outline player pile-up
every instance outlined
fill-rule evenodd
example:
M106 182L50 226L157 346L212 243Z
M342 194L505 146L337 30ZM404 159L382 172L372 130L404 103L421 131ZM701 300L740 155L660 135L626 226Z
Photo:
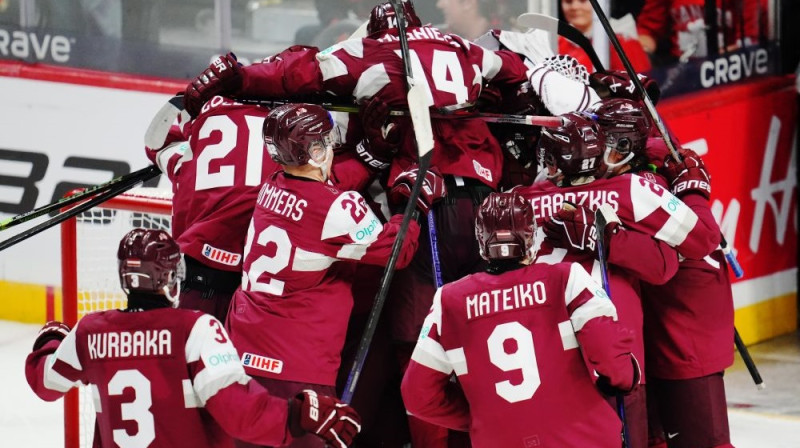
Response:
M25 365L29 384L42 399L54 400L79 384L91 385L97 418L95 435L104 447L122 446L240 446L399 446L410 439L414 447L474 446L479 447L729 447L722 372L732 363L733 305L720 231L709 210L710 178L701 158L655 130L664 126L649 103L658 99L654 81L620 72L588 71L571 58L552 54L546 32L491 31L474 43L423 25L409 1L376 5L365 32L327 49L295 46L251 66L241 66L232 53L219 57L182 94L185 111L162 132L148 135L146 154L173 183L172 233L136 228L121 239L118 254L121 285L128 296L127 309L90 313L73 328L54 321L44 326ZM403 420L400 431L386 431L386 420L398 410ZM400 385L403 403L387 400Z

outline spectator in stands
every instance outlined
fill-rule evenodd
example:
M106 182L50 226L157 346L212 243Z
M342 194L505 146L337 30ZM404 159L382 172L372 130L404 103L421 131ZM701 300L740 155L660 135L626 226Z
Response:
M649 58L638 41L632 16L627 15L621 19L613 21L612 25L626 55L637 72L647 72L651 67ZM589 0L561 0L561 7L566 21L587 36L591 35L593 23L593 9ZM563 37L559 37L558 53L573 56L591 72L595 71L588 57L581 48ZM610 61L608 69L613 70L626 70L620 58L612 46L610 50Z
M716 18L706 18L705 0L646 0L642 10L637 20L637 27L640 43L647 54L664 53L683 62L693 57L704 57L724 51L731 51L751 44L756 41L759 34L758 17L758 0L743 0L743 2L725 2L717 0L717 8L711 11ZM708 46L708 39L717 40L717 45ZM706 23L712 24L709 28Z
M503 29L508 30L514 28L516 17L527 10L527 3L522 0L438 0L436 5L443 13L447 31L458 35L468 40L473 40L492 29Z

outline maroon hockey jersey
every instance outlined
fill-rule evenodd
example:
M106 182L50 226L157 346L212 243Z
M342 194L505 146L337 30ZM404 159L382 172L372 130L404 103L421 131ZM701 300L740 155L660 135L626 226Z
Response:
M274 397L244 373L240 360L221 323L212 316L191 310L162 308L153 310L132 312L117 310L98 312L84 316L63 341L52 341L29 355L26 364L26 376L35 393L45 400L55 400L74 387L84 384L92 391L102 447L139 446L149 448L187 446L202 448L233 447L232 436L262 445L283 445L291 440L287 427L288 406L286 400Z
M432 162L442 173L475 178L496 189L502 173L502 157L499 145L492 136L485 122L467 113L478 99L484 82L519 84L527 80L527 69L518 55L510 52L486 50L459 37L431 27L411 27L407 30L410 52L410 63L417 83L425 90L428 104L434 112L444 112L446 116L435 116L433 122L435 146ZM384 34L368 38L347 40L322 51L307 47L292 47L260 64L244 67L245 78L241 94L281 98L293 94L329 93L360 102L376 95L393 108L407 108L405 72L396 29L389 29ZM416 160L416 150L413 144L413 134L408 132L390 171L390 178L394 178Z
M432 423L470 432L473 447L597 447L620 448L621 421L594 386L592 377L581 355L582 350L593 370L610 378L611 384L625 388L631 387L634 377L634 366L630 357L631 337L626 328L616 322L616 310L600 286L577 264L562 263L554 266L532 265L498 275L479 273L445 285L437 293L402 383L402 395L408 411L415 416ZM453 373L457 376L461 389L449 380Z
M241 104L216 95L206 103L196 119L173 127L171 138L188 142L156 152L148 151L148 155L155 161L172 182L173 192L172 234L185 254L214 269L238 272L241 268L244 238L260 186L266 178L280 168L269 156L264 147L262 136L262 124L270 109L261 106Z
M334 385L352 303L351 287L353 280L354 262L378 265L386 265L403 216L397 215L384 225L369 208L362 196L352 191L341 191L328 184L279 172L262 187L247 235L242 287L234 293L226 325L241 355L246 371L251 374L284 380L325 385ZM396 265L398 269L407 265L416 249L419 226L412 220Z

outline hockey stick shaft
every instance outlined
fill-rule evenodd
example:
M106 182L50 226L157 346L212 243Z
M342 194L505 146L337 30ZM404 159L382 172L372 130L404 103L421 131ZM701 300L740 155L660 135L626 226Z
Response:
M606 15L598 3L598 0L589 0L596 14L621 60L629 77L642 96L643 101L652 119L663 139L672 156L677 162L681 162L681 158L677 150L668 133L664 124L655 108L654 104L645 89L620 43L615 33L612 28Z
M438 245L438 241L436 221L433 210L430 210L427 215L427 221L429 240L431 252L431 256L433 276L435 283L437 289L443 286L440 259Z
M736 328L734 328L734 339L735 345L740 354L745 365L750 375L758 389L764 389L766 386L760 374L760 373L751 356L748 349L742 340Z
M607 223L602 211L598 209L595 213L596 244L598 260L600 267L602 285L610 301L611 298L610 283L609 284L607 261L607 251L605 245L604 234ZM615 398L617 407L617 413L623 425L623 446L628 447L630 441L625 409L624 398L623 394L617 394Z
M403 61L408 85L408 99L419 157L418 173L403 214L403 218L381 281L378 292L364 329L355 358L342 394L342 400L346 403L351 403L362 370L382 311L395 270L396 263L421 191L426 172L429 168L432 155L433 141L429 112L425 99L424 92L414 85L413 76L409 60L409 50L405 32L405 19L402 6L397 0L390 0L396 15Z
M743 342L736 328L734 326L734 341L736 348L739 352L754 383L758 389L764 389L766 386L755 363L752 358L747 347ZM744 277L744 272L735 255L732 249L724 237L722 234L720 246L730 267L736 279Z
M98 194L85 202L81 203L28 230L20 233L10 238L0 242L0 251L4 250L60 223L102 203L130 189L139 183L150 179L160 174L158 169L148 171L147 175L121 183Z
M0 231L4 230L29 221L46 214L81 201L87 198L112 188L118 185L133 181L146 180L152 178L154 173L161 173L156 166L149 166L140 170L113 179L107 182L90 187L82 191L61 199L52 203L7 219L0 221Z

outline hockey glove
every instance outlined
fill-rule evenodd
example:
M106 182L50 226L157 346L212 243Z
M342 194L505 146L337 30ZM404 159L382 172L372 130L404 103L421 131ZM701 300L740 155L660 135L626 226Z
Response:
M561 209L554 215L545 219L543 226L546 239L555 247L574 249L581 252L592 252L596 251L597 236L594 213L586 207L565 202ZM620 222L614 211L605 203L601 208L606 218L605 239L606 247L611 236L619 230Z
M711 188L711 178L704 165L703 159L691 149L681 148L678 151L682 159L682 162L677 162L670 156L666 157L663 165L659 171L666 179L670 185L671 192L679 198L689 193L697 193L708 199L710 198Z
M444 179L440 173L434 168L431 168L426 171L421 191L416 203L416 207L422 214L426 215L434 204L447 195ZM418 167L414 164L410 169L399 174L392 183L389 193L389 201L394 204L403 204L411 195L411 191L417 179L418 171Z
M63 323L58 321L49 321L41 328L33 345L32 351L37 351L47 343L52 340L56 340L61 341L67 336L70 331L70 327Z
M330 445L339 448L345 448L350 445L355 437L361 430L360 418L353 408L333 397L318 394L312 390L305 390L289 401L289 429L293 437L299 437L307 433L313 433Z
M365 138L357 145L356 149L360 160L372 169L382 171L389 167L391 162L398 150L400 141L400 133L396 124L388 120L390 111L387 104L376 96L361 106L359 114L362 124Z
M243 79L242 65L238 62L234 53L229 53L214 59L207 69L206 69L187 86L184 95L184 108L192 117L196 117L200 112L204 103L216 95L234 94L242 87Z
M636 92L636 88L634 83L626 71L611 71L607 72L596 72L589 75L589 83L602 98L611 97L625 98L640 101L642 97L640 92ZM661 92L657 82L644 75L637 74L644 88L654 105L658 102Z
M612 384L610 377L599 375L595 383L596 386L601 393L607 396L625 395L631 392L640 382L641 373L638 361L633 354L630 354L630 358L632 363L632 375L623 375L619 378L622 383L616 384Z

